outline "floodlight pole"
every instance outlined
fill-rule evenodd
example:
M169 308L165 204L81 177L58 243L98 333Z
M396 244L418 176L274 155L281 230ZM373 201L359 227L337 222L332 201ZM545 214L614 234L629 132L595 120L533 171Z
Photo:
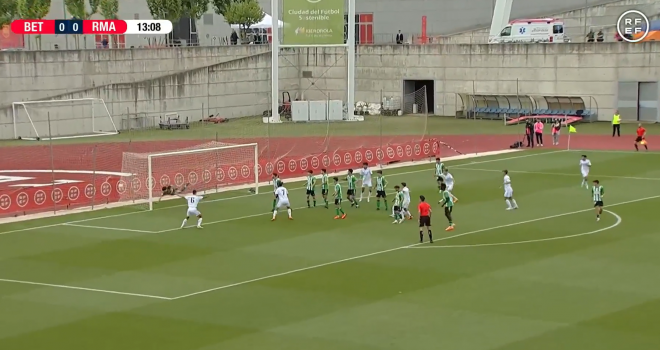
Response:
M356 52L356 48L355 17L356 13L355 0L348 0L348 18L347 53L348 57L347 62L347 94L348 92L347 101L347 119L353 118L355 106L355 74Z
M347 42L343 44L311 45L282 45L280 42L280 33L279 29L280 17L279 0L271 0L272 23L271 80L271 105L273 121L279 122L280 118L279 113L279 58L280 48L298 48L321 47L346 47L347 61L347 97L346 101L347 109L347 118L353 117L355 108L355 78L356 48L355 15L356 13L355 0L348 0L348 25ZM283 22L283 27L287 24Z
M273 121L280 122L279 107L279 63L280 41L280 30L279 26L280 20L279 0L271 0L272 23L271 38L271 101L271 115Z

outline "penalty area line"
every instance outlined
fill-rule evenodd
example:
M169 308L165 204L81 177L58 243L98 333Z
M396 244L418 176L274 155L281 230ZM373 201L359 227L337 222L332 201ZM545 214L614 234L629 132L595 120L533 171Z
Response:
M450 248L472 248L481 247L504 246L537 243L567 239L591 235L612 229L618 226L622 223L622 218L617 214L608 210L602 210L614 216L616 220L615 223L607 227L587 232L577 234L562 236L538 239L519 241L505 242L476 244L458 245L430 245L410 247L408 249Z
M19 284L39 286L54 288L66 289L100 293L120 295L147 298L165 300L172 300L172 298L160 296L117 291L91 288L54 284L20 280L8 279L0 279L0 282L12 283Z
M63 223L62 226L67 226L83 228L101 230L122 231L128 232L145 233L154 234L159 232L157 231L140 230L134 229L121 228L109 227L97 226L87 225L83 225L71 223Z

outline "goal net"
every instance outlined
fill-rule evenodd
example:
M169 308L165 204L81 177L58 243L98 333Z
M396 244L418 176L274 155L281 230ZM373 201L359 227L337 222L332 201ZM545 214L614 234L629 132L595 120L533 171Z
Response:
M424 116L428 116L428 102L426 86L425 86L414 92L410 93L404 95L403 100L403 104L402 108L404 114L415 114Z
M14 135L16 139L29 140L50 140L98 136L114 135L119 133L110 112L103 99L89 98L81 99L13 102L12 107Z
M132 201L153 211L154 202L175 197L170 194L164 194L164 189L170 188L179 193L188 193L195 189L200 194L208 194L230 189L236 189L247 188L258 194L259 171L258 156L258 147L257 143L247 144L229 144L217 142L211 142L188 148L174 151L152 153L136 153L124 152L122 163L122 173L130 175L121 178L117 186L121 196L119 201Z

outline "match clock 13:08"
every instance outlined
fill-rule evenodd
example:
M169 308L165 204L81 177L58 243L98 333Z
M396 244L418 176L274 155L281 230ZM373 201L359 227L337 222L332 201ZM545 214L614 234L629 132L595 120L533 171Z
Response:
M166 34L171 32L173 27L171 22L167 20L126 20L127 26L127 30L125 34L140 34L147 35L162 34Z

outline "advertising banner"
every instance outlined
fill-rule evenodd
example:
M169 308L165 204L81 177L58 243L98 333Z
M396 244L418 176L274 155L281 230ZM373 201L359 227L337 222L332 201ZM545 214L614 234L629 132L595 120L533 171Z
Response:
M284 23L282 44L287 45L331 45L344 44L344 0L283 0L283 11L282 20Z

